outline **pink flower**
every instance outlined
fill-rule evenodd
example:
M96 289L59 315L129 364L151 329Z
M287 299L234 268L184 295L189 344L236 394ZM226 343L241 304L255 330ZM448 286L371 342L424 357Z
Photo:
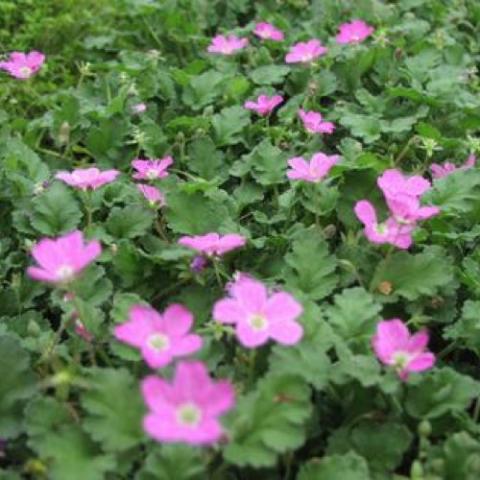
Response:
M242 276L237 280L230 284L227 290L229 296L216 302L213 309L213 318L220 323L235 324L237 337L242 345L248 348L254 348L264 344L270 339L285 345L293 345L300 341L303 335L303 327L295 321L302 313L303 309L293 296L286 292L276 292L269 295L266 286L261 282L246 276Z
M301 109L297 112L302 121L306 130L311 133L322 133L331 134L335 129L335 125L331 122L327 122L323 121L323 117L319 112L309 111L305 111Z
M470 169L474 167L476 162L476 157L472 153L467 159L463 166L458 167L450 162L446 162L441 165L436 163L432 164L430 168L432 172L433 179L438 179L447 176L456 171Z
M162 315L151 307L136 305L131 308L128 321L115 327L114 334L118 340L138 348L147 364L152 368L160 368L166 366L176 357L189 355L199 350L203 344L200 336L189 333L193 323L193 316L185 307L179 304L175 304L168 307Z
M12 76L19 79L24 80L29 78L39 71L45 60L45 55L37 51L33 51L29 53L12 52L8 61L0 62L0 68L8 72Z
M262 116L266 116L270 114L275 108L283 102L283 97L279 95L275 95L271 97L264 95L260 95L256 102L250 101L245 102L244 108L255 111L257 113Z
M39 266L28 267L27 272L29 276L36 280L52 283L66 283L72 281L78 274L98 257L101 253L101 244L97 241L85 242L81 231L75 231L66 235L53 239L44 238L37 243L32 249L31 254Z
M150 411L145 417L143 422L145 431L158 442L182 442L195 445L206 445L216 443L223 435L223 430L218 418L222 414L233 408L235 401L235 394L232 385L227 380L213 381L210 377L206 367L202 362L197 361L182 362L177 365L172 383L154 376L147 377L142 383L142 393L145 401Z
M276 27L269 23L263 22L259 22L261 23L257 23L253 32L256 36L262 39L266 40L281 41L284 39L284 35L282 31L276 28Z
M76 169L72 173L68 172L62 171L56 174L55 178L60 180L69 185L84 190L90 188L94 190L108 183L113 182L120 173L118 170L111 170L101 171L97 168L93 167L94 168Z
M289 51L285 58L285 63L308 63L325 54L329 50L322 45L320 40L316 39L312 39L306 42L300 42L292 46Z
M147 107L145 103L139 103L134 105L130 108L132 108L132 112L137 114L144 113L147 109Z
M337 155L333 155L329 156L321 152L313 155L309 163L303 157L295 157L288 160L288 164L291 169L287 173L287 178L294 180L302 180L315 183L319 182L328 174L330 170L341 158Z
M131 164L133 168L138 171L133 175L133 179L142 180L151 180L163 178L167 177L169 174L167 170L169 166L173 164L173 160L171 156L166 156L165 158L159 159L148 160L138 159L133 160Z
M230 251L236 249L245 245L246 241L245 237L237 234L227 234L222 236L217 233L208 233L204 235L194 236L183 236L178 241L179 244L191 249L195 250L208 256L221 256Z
M440 213L440 208L433 206L421 206L418 198L403 194L396 194L398 195L387 198L386 201L392 215L396 222L403 224L414 224L418 221L428 219Z
M231 55L235 53L240 50L244 49L248 44L248 38L240 38L234 35L230 35L226 36L222 35L216 35L212 40L211 44L208 46L207 51L210 53L227 55Z
M370 26L361 20L354 20L351 22L340 25L339 32L336 38L337 43L341 44L358 43L362 42L374 32L374 28Z
M408 177L403 175L399 170L393 169L388 169L376 180L379 187L383 192L386 199L394 197L399 194L406 195L413 197L420 197L431 188L430 182L422 177L417 175Z
M137 184L138 190L142 193L144 197L149 203L152 207L157 205L161 207L166 205L165 195L161 191L155 187L143 184Z
M383 364L393 366L402 380L407 380L410 372L418 372L430 369L435 363L435 358L434 354L425 350L429 340L429 334L425 331L421 331L411 335L406 325L400 319L393 319L391 320L381 321L377 326L376 333L372 339L372 345L377 357Z
M364 225L364 232L367 239L373 243L380 244L388 243L396 246L402 249L408 249L412 243L412 233L415 225L404 225L398 222L392 217L388 218L384 223L378 223L376 212L372 204L364 199L356 203L354 210L357 217Z

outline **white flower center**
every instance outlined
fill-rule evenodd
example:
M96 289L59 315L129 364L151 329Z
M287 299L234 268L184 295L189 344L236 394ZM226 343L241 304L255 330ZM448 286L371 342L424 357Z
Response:
M256 331L260 331L265 330L268 326L268 321L264 315L258 314L254 314L249 318L248 322L252 329Z
M67 265L61 265L56 271L56 275L59 281L65 282L71 280L74 276L75 271L74 270L71 266Z
M29 77L32 73L32 69L31 68L27 66L24 66L19 69L20 74L25 78Z
M169 338L165 335L158 333L154 333L148 337L147 342L148 346L154 350L158 352L161 352L166 350L169 348L170 344Z
M407 365L411 359L410 355L406 352L398 351L393 354L393 359L395 368L400 371L404 369Z
M177 408L176 412L176 416L177 422L183 426L192 427L196 427L200 422L202 417L202 413L199 407L193 403L188 402L181 405Z
M158 174L156 169L148 169L146 173L147 178L151 180L157 178Z
M380 235L385 236L388 234L388 228L385 224L381 223L383 224L376 224L374 227L375 231Z

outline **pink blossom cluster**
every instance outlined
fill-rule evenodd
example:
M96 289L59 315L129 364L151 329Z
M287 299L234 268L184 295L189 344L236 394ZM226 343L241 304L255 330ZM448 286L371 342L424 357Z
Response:
M0 69L8 72L11 76L21 80L27 80L38 72L44 63L45 59L45 55L37 51L33 51L28 53L16 52L12 52L8 60L0 62Z
M430 166L433 178L437 179L445 177L457 171L462 171L470 169L474 167L476 163L476 159L475 155L471 154L462 166L458 167L454 164L450 162L446 162L442 164L435 163Z
M132 175L135 180L152 181L165 178L169 175L168 167L173 164L173 159L170 155L160 159L135 159L130 163L136 172ZM137 187L151 207L162 207L166 205L165 195L157 187L142 183L138 183Z
M354 210L357 217L364 225L364 233L370 242L380 244L388 243L402 249L408 249L412 243L412 234L418 222L432 217L439 214L439 208L434 206L422 206L420 202L422 195L431 188L430 182L422 177L417 175L409 177L405 176L399 170L391 169L384 172L377 180L377 185L383 192L389 211L389 217L384 221L379 223L374 206L368 200L362 200L356 203Z
M292 180L302 180L308 182L315 183L319 182L328 174L332 167L340 161L340 156L334 155L329 156L321 152L314 154L309 162L302 157L295 157L288 160L288 164L290 168L287 172L287 177Z
M328 48L324 46L319 39L314 38L303 42L299 42L291 46L285 57L285 62L289 64L298 63L311 63L328 52ZM374 32L374 28L361 20L355 20L340 25L338 34L335 39L337 44L357 44L362 42L368 38ZM249 43L248 38L240 37L233 35L217 35L212 40L206 51L210 53L225 55L232 55L246 48ZM283 41L285 37L284 33L272 24L265 22L259 22L254 26L253 34L262 40L267 40L277 42Z

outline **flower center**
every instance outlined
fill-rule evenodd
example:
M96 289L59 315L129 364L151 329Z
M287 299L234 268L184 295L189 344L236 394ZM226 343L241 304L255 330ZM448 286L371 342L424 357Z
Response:
M249 319L249 323L253 330L258 331L260 331L265 330L268 326L268 321L265 317L264 315L258 314L253 314Z
M385 236L388 234L388 227L383 223L381 224L376 224L374 227L375 231L380 235Z
M31 68L27 66L24 66L19 69L20 74L25 78L29 77L32 73L32 69Z
M158 352L161 352L166 350L169 348L170 344L169 338L165 335L158 333L154 333L148 337L147 343L149 347Z
M176 411L176 416L177 422L183 426L192 427L196 427L200 422L202 417L202 413L200 409L193 403L186 403L181 405Z
M74 270L71 266L67 265L62 265L57 269L56 274L57 277L59 281L64 282L68 281L72 279L74 275Z
M151 180L156 179L158 175L156 170L154 169L148 169L146 173L147 178Z
M400 371L405 369L410 360L410 356L407 352L398 351L393 354L393 359L395 368Z

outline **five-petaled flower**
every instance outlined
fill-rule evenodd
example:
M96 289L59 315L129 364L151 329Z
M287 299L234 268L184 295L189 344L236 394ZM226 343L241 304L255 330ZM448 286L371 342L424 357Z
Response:
M99 242L94 240L87 243L84 239L82 232L78 231L74 231L66 235L51 239L45 238L39 241L32 249L31 254L39 266L30 266L27 270L28 275L33 279L55 284L65 284L73 280L91 263L101 254L101 246Z
M425 331L420 331L411 335L406 325L399 319L392 319L379 322L377 326L376 333L372 339L372 345L377 358L385 365L391 366L395 369L402 380L406 381L411 372L418 372L430 369L435 363L435 358L434 354L426 350L429 339L429 334Z
M279 105L283 102L283 97L280 95L274 95L270 97L266 95L260 95L255 102L253 101L246 101L244 104L244 108L255 111L258 115L263 116L267 116Z
M298 114L303 123L305 129L310 133L317 133L332 134L335 129L335 125L331 122L324 121L321 113L313 111L306 111L302 109L299 109Z
M248 44L248 38L241 38L234 35L216 35L212 40L211 44L208 46L207 51L210 53L228 55L232 55L241 50L245 48Z
M154 159L150 160L146 159L136 159L131 162L132 167L137 171L134 173L133 178L137 180L152 180L164 178L169 175L168 171L168 167L173 164L173 160L171 156L167 156L160 159Z
M320 152L313 155L309 163L302 157L295 157L288 160L288 164L290 168L287 172L287 177L292 180L301 180L316 183L320 182L329 172L334 165L339 162L341 156L335 155L330 156Z
M367 38L374 32L374 28L369 25L361 20L354 20L350 22L340 25L338 34L336 37L336 42L340 44L359 43L363 42Z
M264 344L270 339L284 345L292 345L298 343L303 335L303 327L295 320L303 313L303 308L290 293L280 291L269 293L266 286L261 282L248 276L242 275L227 286L228 296L216 302L213 311L213 318L220 323L229 324L234 324L237 337L241 344L248 348L254 348Z
M235 403L235 395L233 387L228 380L213 381L205 365L198 361L182 361L177 366L171 383L155 376L148 376L142 383L142 394L150 412L145 416L143 426L148 435L160 442L170 443L175 442L182 442L195 445L207 445L216 443L223 437L224 432L219 419L221 415L232 409Z
M177 241L181 245L194 250L207 256L221 256L230 251L244 246L246 242L246 238L237 234L232 234L220 235L217 233L208 233L204 235L194 236L183 236Z
M154 369L166 366L176 357L189 355L199 350L203 344L200 336L189 333L193 323L193 316L185 307L179 304L172 304L161 314L151 307L136 305L130 309L128 321L115 327L114 332L116 339L138 348L147 364Z
M260 22L255 25L253 32L257 37L266 40L281 41L284 39L284 35L282 31L278 29L273 25L269 23L265 22Z
M45 55L37 51L33 51L27 54L20 52L11 52L9 60L0 62L0 69L4 70L17 79L25 80L31 77L39 71L45 60Z
M320 40L316 39L312 39L306 42L300 42L292 46L287 54L285 58L285 63L309 63L315 60L326 53L329 50L324 46L323 46Z
M92 168L76 169L72 172L59 171L54 177L69 185L82 190L92 189L94 190L104 185L114 181L120 173L118 170L110 169L112 170L101 171L95 167Z

